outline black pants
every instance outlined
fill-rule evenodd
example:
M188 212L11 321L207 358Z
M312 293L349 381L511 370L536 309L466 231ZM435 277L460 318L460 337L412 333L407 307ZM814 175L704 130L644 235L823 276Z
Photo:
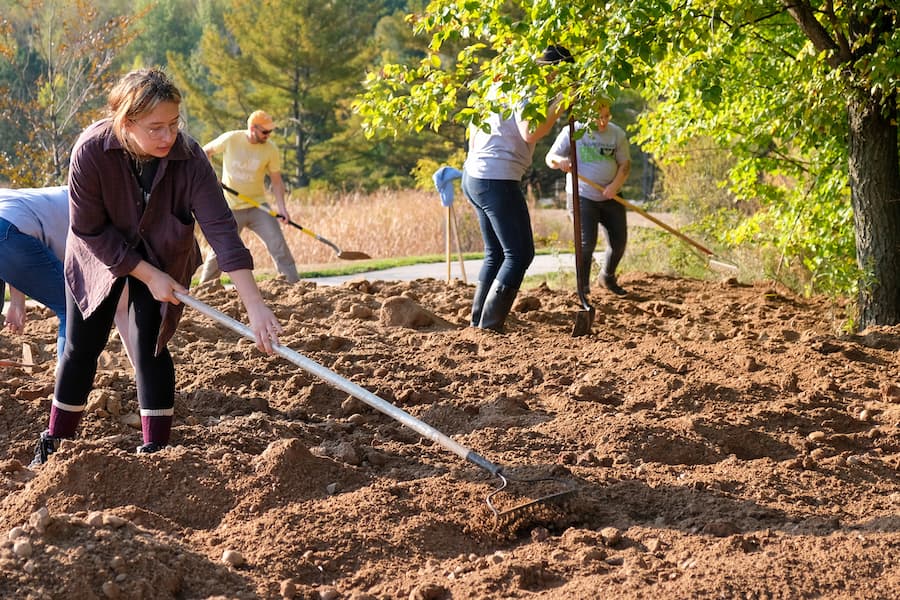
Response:
M67 324L65 349L59 365L55 389L55 400L62 404L80 407L86 405L94 381L99 357L108 342L120 296L127 283L129 291L128 304L129 335L133 338L137 393L140 409L171 409L174 405L175 377L173 361L166 347L156 356L154 352L161 321L161 303L154 299L147 286L134 277L121 277L114 285L109 295L88 318L84 318L68 289L66 295Z
M582 264L586 266L583 281L579 282L586 291L589 287L591 260L598 241L598 229L602 227L606 242L606 249L601 267L604 274L614 275L626 249L628 235L626 210L624 206L614 200L597 201L581 197L579 200L581 232L582 252L581 256ZM572 214L572 202L569 198L569 207L570 217Z

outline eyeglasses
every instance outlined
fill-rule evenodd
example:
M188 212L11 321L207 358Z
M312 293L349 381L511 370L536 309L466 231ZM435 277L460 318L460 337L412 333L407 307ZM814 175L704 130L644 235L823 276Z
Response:
M179 117L177 122L167 125L149 127L145 127L133 119L132 122L143 130L147 134L150 139L157 140L162 139L166 133L176 137L183 126L183 120Z
M264 129L260 126L256 126L259 133L263 135L268 135L272 133L273 129Z

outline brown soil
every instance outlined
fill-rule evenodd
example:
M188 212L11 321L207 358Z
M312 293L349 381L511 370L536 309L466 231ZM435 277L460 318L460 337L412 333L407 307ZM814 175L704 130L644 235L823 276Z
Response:
M545 483L514 482L494 499L499 507L578 484L578 490L555 503L496 519L484 500L500 479L281 357L266 357L245 340L190 309L171 346L177 364L178 388L173 446L155 455L133 454L140 441L133 381L117 339L109 342L78 440L66 442L45 466L28 469L36 438L45 425L53 386L52 361L32 372L2 367L0 530L10 533L0 546L0 598L155 599L266 598L342 599L633 598L897 598L900 594L900 327L874 329L855 335L836 334L828 302L801 299L769 285L698 281L631 273L620 280L633 293L622 300L598 290L592 297L597 310L591 337L571 337L577 305L575 295L543 286L522 293L504 336L466 327L472 287L427 279L405 283L365 281L332 288L270 281L261 287L286 329L281 343L404 410L519 478L557 477ZM37 309L26 330L41 356L54 342L55 320ZM216 288L198 291L199 299L239 319L242 313L235 293ZM20 358L22 339L0 335L0 358Z

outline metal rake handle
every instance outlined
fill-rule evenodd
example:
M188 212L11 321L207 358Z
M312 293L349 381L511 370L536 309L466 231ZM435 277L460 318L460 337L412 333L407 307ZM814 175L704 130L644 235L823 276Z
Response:
M431 426L392 404L307 357L278 343L272 343L273 351L306 371L323 379L382 413L390 417L466 460L496 476L500 475L504 467L495 464ZM207 316L242 336L255 341L255 335L249 327L187 294L174 292L175 297L183 303Z

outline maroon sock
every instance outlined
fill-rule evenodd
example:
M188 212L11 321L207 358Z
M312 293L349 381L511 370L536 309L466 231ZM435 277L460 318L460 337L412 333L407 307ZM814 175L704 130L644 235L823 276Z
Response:
M142 434L144 443L154 443L163 446L168 445L173 420L173 416L170 411L165 411L171 413L166 415L146 414L144 410L141 410L141 414ZM145 411L148 412L164 412L162 411Z
M63 409L54 398L51 408L48 433L51 437L70 438L74 437L79 423L83 413L83 407L74 407L67 405ZM79 410L72 410L74 408Z

